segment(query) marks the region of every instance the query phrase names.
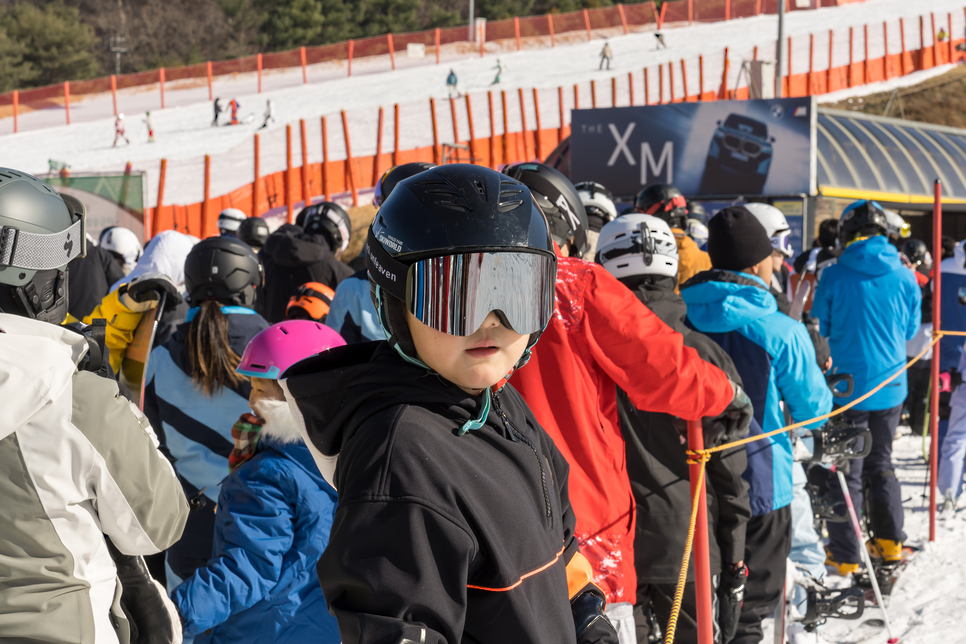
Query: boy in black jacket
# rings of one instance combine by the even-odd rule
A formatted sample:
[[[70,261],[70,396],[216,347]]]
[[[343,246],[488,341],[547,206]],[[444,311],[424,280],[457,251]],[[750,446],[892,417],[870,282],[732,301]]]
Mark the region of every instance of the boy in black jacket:
[[[638,583],[635,611],[638,642],[647,643],[652,635],[650,611],[662,631],[668,624],[688,529],[692,502],[685,444],[671,415],[636,409],[623,391],[618,390],[618,412],[626,444],[628,474],[637,507],[635,561]],[[694,348],[702,359],[722,369],[732,381],[742,383],[731,359],[714,341],[684,325],[687,307],[677,292],[678,254],[674,235],[666,222],[651,215],[629,214],[618,218],[601,229],[597,260],[635,294],[661,320],[683,335],[685,346]],[[743,446],[714,455],[707,465],[709,523],[713,537],[710,542],[712,574],[720,577],[718,619],[726,643],[735,632],[746,573],[743,563],[746,524],[751,514],[747,483],[741,478],[748,462]],[[684,593],[677,633],[681,641],[697,641],[695,593],[692,569]],[[716,437],[708,436],[708,446],[714,446]]]
[[[346,346],[299,364],[284,375],[286,395],[305,423],[306,437],[322,473],[340,493],[329,545],[317,566],[324,594],[345,643],[447,642],[616,643],[618,637],[604,615],[604,594],[592,583],[589,563],[579,554],[567,489],[568,465],[506,378],[523,364],[553,313],[556,263],[546,221],[523,184],[480,166],[446,165],[401,182],[382,206],[368,236],[367,255],[376,308],[389,341]]]

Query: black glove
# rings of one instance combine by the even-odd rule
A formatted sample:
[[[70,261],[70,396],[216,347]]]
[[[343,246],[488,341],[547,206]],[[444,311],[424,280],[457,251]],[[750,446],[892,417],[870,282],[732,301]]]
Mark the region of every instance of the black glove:
[[[121,602],[131,622],[132,640],[142,644],[181,644],[183,629],[178,611],[162,586],[152,578],[143,557],[124,555],[107,539],[108,548],[117,569],[117,576],[122,586]]]
[[[745,592],[745,585],[748,575],[747,567],[743,564],[737,568],[732,565],[725,564],[722,571],[721,578],[717,591],[719,602],[718,621],[720,632],[720,641],[726,644],[734,638],[737,630]]]
[[[577,637],[577,644],[619,644],[618,634],[604,612],[606,600],[601,591],[590,583],[586,588],[571,600],[572,609]]]
[[[166,295],[165,310],[172,310],[182,303],[183,299],[177,287],[169,277],[160,273],[146,273],[137,277],[129,283],[121,287],[123,291],[119,294],[123,304],[134,311],[145,311],[155,307],[162,291]]]
[[[705,447],[709,448],[735,441],[747,436],[754,411],[750,400],[738,383],[730,381],[734,393],[732,401],[720,415],[713,418],[707,417],[703,419],[703,424],[705,439]]]

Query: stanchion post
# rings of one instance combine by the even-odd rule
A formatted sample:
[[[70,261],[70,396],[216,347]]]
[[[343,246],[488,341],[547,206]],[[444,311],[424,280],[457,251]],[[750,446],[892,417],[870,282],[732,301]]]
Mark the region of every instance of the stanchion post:
[[[697,511],[693,544],[694,573],[697,611],[698,644],[712,644],[713,640],[712,586],[709,547],[707,499],[706,493],[702,490],[697,499]],[[688,421],[688,448],[693,451],[704,449],[703,427],[701,420]],[[694,499],[703,463],[696,461],[688,466],[692,499]]]
[[[933,347],[933,359],[931,363],[930,414],[930,485],[929,508],[929,541],[935,541],[936,535],[937,485],[938,455],[938,420],[939,398],[939,344]],[[942,242],[942,220],[941,197],[942,185],[938,178],[934,184],[933,241],[933,248],[934,257],[941,258]],[[941,298],[934,295],[932,305],[933,332],[937,332],[941,329],[940,310]],[[938,258],[934,261],[933,278],[933,293],[941,295],[941,275],[940,262]]]
[[[292,181],[291,177],[292,169],[292,140],[291,125],[286,125],[286,168],[284,176],[284,194],[287,212],[287,223],[294,223],[294,209],[291,185]]]

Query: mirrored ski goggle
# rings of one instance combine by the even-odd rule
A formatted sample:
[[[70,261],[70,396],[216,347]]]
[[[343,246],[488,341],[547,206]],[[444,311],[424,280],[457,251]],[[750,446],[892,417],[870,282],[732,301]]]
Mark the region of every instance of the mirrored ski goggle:
[[[408,278],[407,308],[420,322],[434,329],[451,335],[466,336],[477,331],[491,311],[496,312],[502,323],[518,334],[525,335],[543,331],[554,311],[555,259],[543,254],[520,252],[488,252],[447,256],[420,261],[410,267]]]

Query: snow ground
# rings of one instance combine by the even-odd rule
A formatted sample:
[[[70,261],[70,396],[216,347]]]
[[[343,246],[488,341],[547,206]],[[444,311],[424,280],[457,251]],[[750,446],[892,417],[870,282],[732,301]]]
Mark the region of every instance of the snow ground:
[[[929,467],[923,456],[922,436],[912,435],[908,427],[900,427],[900,435],[894,443],[894,462],[902,490],[908,544],[922,547],[922,552],[907,566],[887,601],[887,610],[893,629],[901,644],[958,644],[966,641],[966,634],[961,621],[966,611],[966,591],[963,586],[966,575],[966,560],[962,546],[966,541],[966,511],[960,511],[957,516],[945,520],[937,518],[937,541],[928,543],[928,496],[928,488],[924,487]],[[884,628],[866,624],[869,620],[882,619],[882,610],[867,607],[864,616],[858,621],[831,620],[818,631],[827,642],[837,644],[886,644],[889,636]],[[774,642],[771,620],[767,620],[764,642]],[[840,585],[843,579],[830,577],[829,585]]]
[[[301,85],[301,69],[264,73],[262,94],[257,93],[254,73],[217,79],[214,93],[226,100],[233,96],[240,100],[241,115],[254,114],[256,124],[211,128],[212,111],[204,83],[166,85],[166,109],[160,110],[157,90],[119,91],[119,108],[128,115],[128,135],[135,144],[112,149],[113,120],[110,94],[72,101],[72,126],[62,125],[63,108],[40,110],[20,116],[21,132],[0,137],[0,164],[36,173],[46,172],[48,158],[69,162],[72,171],[120,171],[128,161],[147,174],[147,204],[155,205],[160,158],[168,159],[165,204],[190,204],[203,199],[203,155],[212,154],[212,196],[224,194],[251,181],[254,170],[252,135],[260,123],[266,98],[275,101],[277,123],[262,131],[260,171],[265,174],[285,169],[285,123],[293,124],[293,165],[301,165],[298,119],[307,119],[308,161],[321,162],[321,115],[327,116],[329,159],[345,158],[340,111],[347,111],[354,155],[364,156],[375,152],[379,105],[386,106],[382,151],[391,151],[394,138],[392,104],[400,104],[400,150],[430,145],[433,137],[427,98],[436,97],[440,141],[453,141],[452,117],[444,83],[450,66],[459,74],[461,90],[470,92],[477,138],[490,134],[486,91],[491,89],[496,56],[456,58],[456,50],[447,52],[443,65],[406,66],[387,72],[388,63],[377,58],[354,60],[352,78],[335,79],[339,64],[313,65],[308,72],[312,84]],[[674,63],[674,95],[683,95],[680,61],[685,60],[690,94],[698,92],[698,55],[704,56],[704,89],[717,88],[722,74],[724,47],[729,47],[729,86],[734,86],[742,59],[751,59],[756,45],[759,59],[774,59],[776,19],[775,15],[665,29],[666,50],[654,51],[654,36],[649,32],[610,37],[615,56],[611,72],[598,71],[599,40],[571,45],[498,54],[508,69],[498,89],[507,90],[507,119],[510,131],[520,130],[520,100],[516,89],[525,88],[524,110],[531,130],[536,120],[531,88],[538,87],[542,127],[559,125],[557,87],[563,85],[566,111],[574,106],[573,85],[579,83],[580,105],[591,105],[589,80],[597,80],[598,105],[610,106],[610,77],[617,77],[618,105],[628,104],[628,71],[634,74],[635,104],[644,103],[643,67],[649,68],[649,98],[654,103],[659,95],[657,65],[665,64],[665,90],[669,96],[667,63]],[[929,11],[937,13],[937,27],[946,26],[946,12],[952,12],[952,33],[964,31],[963,0],[869,0],[841,7],[789,13],[785,33],[793,37],[792,69],[796,74],[808,70],[809,34],[815,32],[814,70],[826,69],[829,62],[829,28],[834,29],[832,61],[836,67],[849,61],[849,26],[855,26],[854,57],[861,60],[866,48],[863,25],[869,22],[868,56],[880,57],[885,49],[882,21],[887,19],[889,52],[901,51],[898,17],[905,17],[906,49],[920,47],[919,16],[925,14],[925,44],[931,44]],[[152,109],[156,125],[156,143],[147,145],[141,110]],[[459,137],[465,140],[469,131],[464,101],[456,102]],[[495,131],[502,132],[502,107],[499,93],[494,96]],[[0,119],[0,133],[12,131],[12,119]]]

